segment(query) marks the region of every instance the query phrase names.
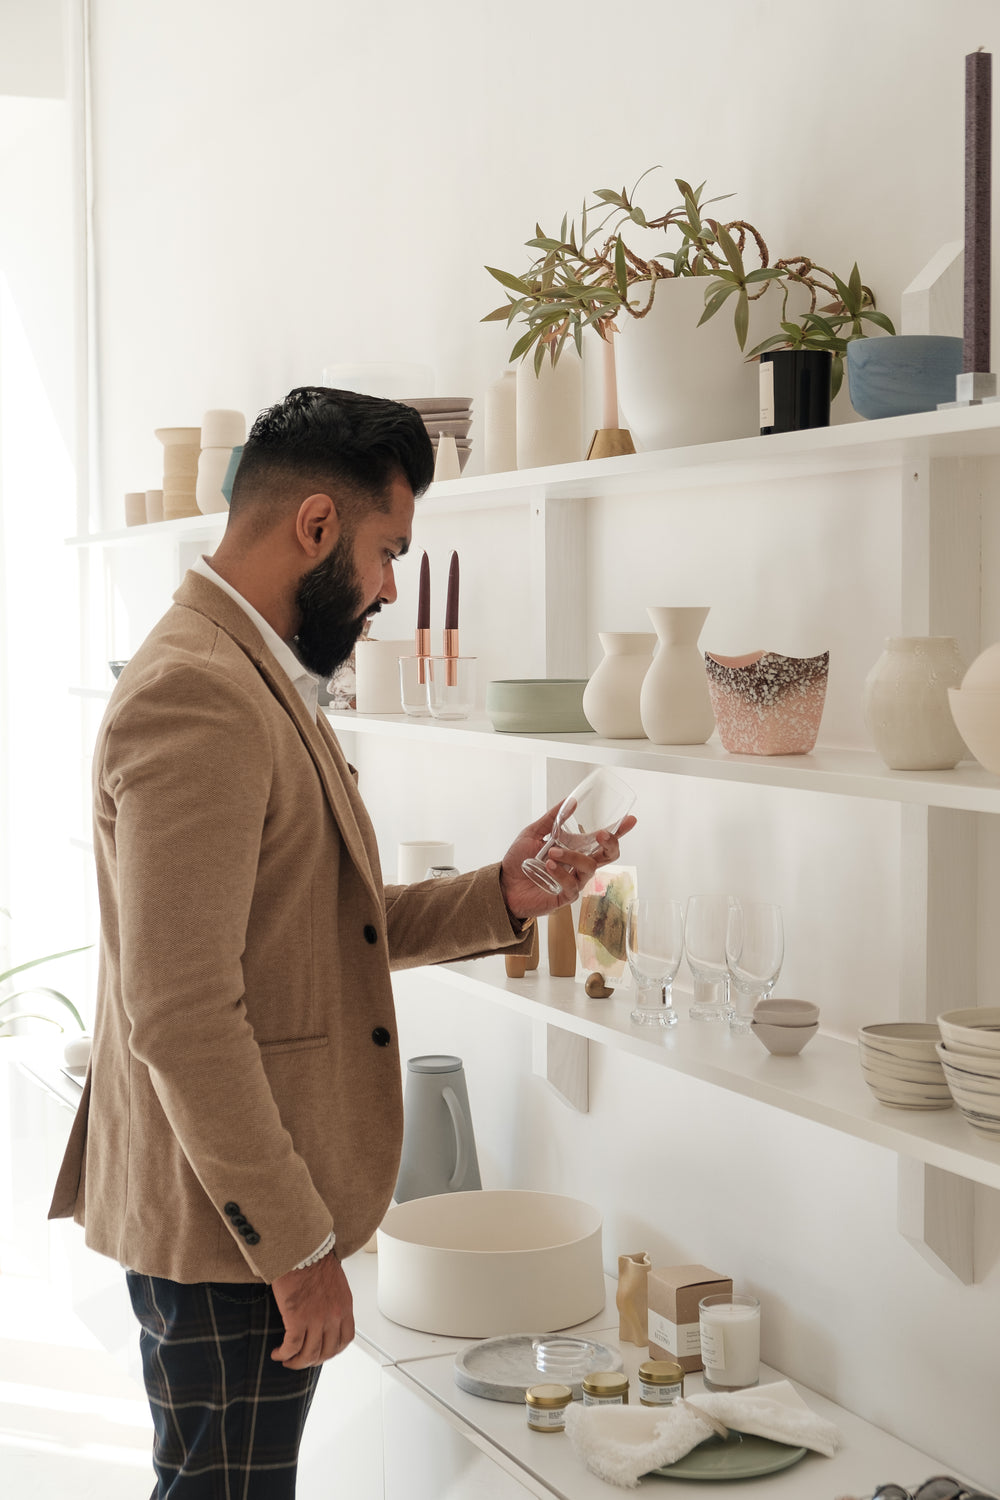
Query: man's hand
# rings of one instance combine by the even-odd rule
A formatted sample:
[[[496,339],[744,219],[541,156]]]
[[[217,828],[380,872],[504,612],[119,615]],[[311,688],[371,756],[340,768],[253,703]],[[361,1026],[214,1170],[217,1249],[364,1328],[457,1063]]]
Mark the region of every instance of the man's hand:
[[[626,816],[615,834],[605,833],[599,836],[600,852],[590,856],[554,845],[546,857],[546,867],[563,888],[560,897],[545,892],[522,872],[523,859],[537,855],[551,830],[561,802],[520,833],[503,858],[500,876],[501,891],[511,916],[521,919],[544,915],[562,905],[573,902],[599,866],[615,862],[619,856],[619,838],[635,826],[635,816]]]
[[[285,1339],[270,1357],[291,1370],[315,1366],[332,1358],[347,1346],[355,1336],[352,1294],[345,1274],[334,1250],[313,1265],[275,1278],[272,1287],[285,1328]]]

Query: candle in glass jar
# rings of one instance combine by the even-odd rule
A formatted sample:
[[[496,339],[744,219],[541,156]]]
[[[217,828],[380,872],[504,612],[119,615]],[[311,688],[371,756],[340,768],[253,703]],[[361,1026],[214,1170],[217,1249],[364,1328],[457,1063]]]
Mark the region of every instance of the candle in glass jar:
[[[753,1296],[736,1294],[717,1294],[702,1299],[699,1305],[699,1324],[705,1387],[710,1390],[734,1390],[756,1385],[759,1379],[760,1301]]]

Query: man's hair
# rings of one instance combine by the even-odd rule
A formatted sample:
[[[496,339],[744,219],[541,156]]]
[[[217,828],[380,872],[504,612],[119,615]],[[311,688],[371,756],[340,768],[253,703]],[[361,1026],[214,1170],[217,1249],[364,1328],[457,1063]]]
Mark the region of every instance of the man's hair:
[[[285,502],[310,492],[332,492],[333,499],[345,502],[349,510],[389,509],[389,485],[401,475],[417,497],[424,492],[433,478],[434,458],[432,444],[419,414],[413,407],[363,394],[320,387],[302,387],[291,390],[284,400],[260,413],[252,426],[234,478],[230,509],[233,516],[256,509],[265,525],[277,517]]]

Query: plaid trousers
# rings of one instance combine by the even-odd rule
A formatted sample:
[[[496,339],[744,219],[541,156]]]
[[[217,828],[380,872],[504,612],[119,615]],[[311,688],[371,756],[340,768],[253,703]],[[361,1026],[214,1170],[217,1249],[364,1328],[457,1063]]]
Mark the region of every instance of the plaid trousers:
[[[150,1500],[294,1500],[299,1444],[321,1367],[290,1371],[269,1358],[284,1336],[282,1319],[270,1287],[260,1284],[203,1283],[187,1285],[128,1271],[129,1294],[141,1328],[140,1343],[145,1384],[154,1423],[153,1464],[158,1481]]]

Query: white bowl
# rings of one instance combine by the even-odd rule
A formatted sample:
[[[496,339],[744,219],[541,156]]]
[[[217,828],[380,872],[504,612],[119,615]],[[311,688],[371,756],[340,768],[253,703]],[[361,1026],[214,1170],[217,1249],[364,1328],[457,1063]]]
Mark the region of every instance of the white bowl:
[[[902,1059],[882,1054],[873,1055],[862,1046],[859,1051],[862,1068],[873,1073],[914,1082],[943,1083],[942,1063],[935,1057],[928,1061],[907,1058]]]
[[[946,1084],[942,1091],[926,1084],[912,1084],[905,1081],[886,1079],[873,1079],[866,1076],[864,1081],[879,1101],[892,1107],[899,1108],[932,1110],[949,1108],[953,1101],[951,1093]]]
[[[1000,774],[1000,688],[978,689],[964,687],[960,689],[948,688],[948,698],[954,723],[970,752],[983,767],[994,774]]]
[[[800,1052],[819,1030],[818,1022],[811,1025],[778,1025],[760,1022],[755,1019],[751,1021],[751,1031],[768,1051],[775,1055],[794,1055]]]
[[[758,1001],[754,1008],[753,1019],[768,1024],[790,1026],[810,1026],[818,1023],[819,1015],[819,1008],[815,1003],[797,999],[769,998]]]
[[[940,1039],[940,1032],[936,1022],[896,1022],[870,1024],[859,1028],[859,1043],[866,1048],[899,1058],[908,1057],[921,1060],[932,1060],[935,1055],[935,1048]]]
[[[1000,691],[1000,642],[988,647],[977,656],[968,668],[962,680],[961,691],[972,689],[976,690],[993,689]]]
[[[974,1007],[944,1012],[938,1016],[937,1021],[942,1040],[949,1046],[953,1044],[973,1048],[996,1055],[1000,1055],[1000,1007]]]
[[[957,1105],[962,1115],[969,1125],[985,1134],[995,1138],[1000,1138],[1000,1116],[983,1115],[973,1110]]]
[[[952,1068],[957,1072],[976,1077],[994,1079],[1000,1082],[1000,1055],[987,1056],[983,1055],[970,1056],[967,1052],[938,1043],[938,1055],[945,1070]]]
[[[378,1272],[377,1306],[384,1315],[401,1325],[431,1333],[469,1338],[530,1331],[537,1334],[573,1326],[599,1313],[605,1305],[601,1215],[594,1206],[572,1198],[529,1191],[481,1190],[419,1198],[391,1206],[377,1232]]]

